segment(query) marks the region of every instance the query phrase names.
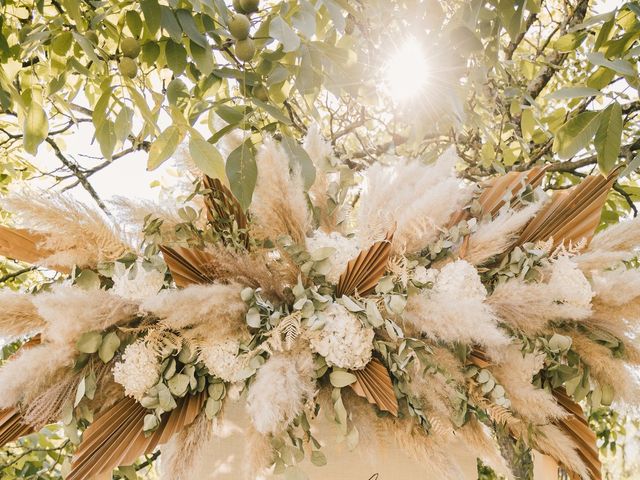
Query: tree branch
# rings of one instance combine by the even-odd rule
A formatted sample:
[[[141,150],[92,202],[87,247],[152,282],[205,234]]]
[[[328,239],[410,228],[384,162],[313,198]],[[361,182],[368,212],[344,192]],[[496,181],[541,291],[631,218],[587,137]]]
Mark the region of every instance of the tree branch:
[[[5,275],[1,277],[0,278],[0,284],[5,283],[10,280],[14,279],[20,276],[21,275],[37,269],[36,265],[32,266],[26,267],[14,272]]]

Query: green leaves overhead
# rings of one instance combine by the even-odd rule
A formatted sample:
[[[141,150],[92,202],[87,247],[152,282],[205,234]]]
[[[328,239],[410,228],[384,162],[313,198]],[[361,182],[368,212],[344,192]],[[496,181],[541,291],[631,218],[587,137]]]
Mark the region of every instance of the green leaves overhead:
[[[46,139],[49,132],[49,123],[46,113],[41,105],[33,101],[27,111],[23,126],[24,135],[23,140],[24,149],[29,153],[35,155],[37,152],[38,146]]]
[[[623,127],[622,110],[619,103],[614,102],[600,113],[600,121],[598,129],[595,136],[594,144],[597,152],[598,160],[598,166],[601,172],[606,175],[613,169],[619,156],[621,144],[621,138]]]
[[[282,43],[284,52],[291,52],[297,49],[300,45],[300,39],[295,32],[285,21],[282,17],[278,16],[271,20],[269,27],[269,35]]]
[[[232,192],[237,199],[244,210],[247,210],[250,205],[257,178],[257,167],[255,159],[255,150],[250,139],[248,139],[231,152],[227,159],[226,166],[226,173],[230,186]]]
[[[226,182],[225,162],[222,156],[214,145],[208,142],[196,133],[192,133],[189,144],[189,151],[193,161],[202,172],[212,178],[216,178],[220,179],[224,182]]]
[[[163,131],[153,143],[150,148],[147,169],[150,170],[154,170],[170,157],[175,151],[184,136],[178,127],[172,125]]]
[[[593,111],[586,111],[571,119],[561,126],[556,133],[553,145],[554,151],[558,153],[561,158],[568,159],[576,155],[579,151],[587,146],[595,134],[599,124],[599,120],[598,113]]]

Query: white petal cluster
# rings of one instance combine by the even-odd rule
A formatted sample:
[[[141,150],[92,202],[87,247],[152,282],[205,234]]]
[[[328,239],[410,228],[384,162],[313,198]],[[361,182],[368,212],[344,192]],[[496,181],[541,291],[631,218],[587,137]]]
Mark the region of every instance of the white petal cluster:
[[[114,283],[112,292],[123,298],[136,301],[140,301],[157,294],[162,287],[164,282],[164,274],[154,269],[148,271],[140,264],[137,264],[133,275],[132,273],[133,266],[128,269],[121,268],[121,269],[116,268],[116,271],[112,277]],[[121,265],[116,262],[116,266]]]
[[[591,300],[594,294],[591,287],[590,283],[579,268],[577,264],[568,257],[563,255],[557,258],[553,263],[549,283],[549,291],[553,293],[554,299],[556,302],[580,308],[590,308]]]
[[[435,283],[438,271],[434,269],[428,269],[423,266],[417,266],[410,278],[421,285],[425,285],[429,283]]]
[[[349,261],[356,257],[360,251],[357,239],[346,237],[337,232],[326,233],[318,229],[312,237],[306,238],[307,248],[308,252],[312,252],[321,248],[333,248],[335,251],[329,259],[331,263],[331,267],[329,271],[326,275],[327,280],[332,283],[337,283],[340,276],[346,268]]]
[[[113,369],[113,376],[115,381],[123,386],[126,395],[131,396],[140,401],[144,396],[146,391],[157,383],[160,376],[158,359],[156,354],[153,350],[149,348],[143,340],[139,340],[134,343],[126,347],[120,362],[116,363]]]
[[[434,287],[434,291],[440,293],[450,293],[458,295],[463,295],[467,298],[472,298],[478,300],[482,300],[486,297],[487,293],[486,289],[482,283],[477,271],[473,265],[463,260],[459,260],[445,265],[438,274],[436,283]]]
[[[354,369],[364,368],[371,358],[374,334],[373,329],[365,327],[357,317],[340,304],[334,303],[324,311],[324,326],[310,341],[312,350],[324,357],[329,365],[343,368]]]
[[[228,382],[236,382],[242,380],[243,376],[243,371],[247,366],[246,358],[238,355],[240,343],[236,340],[230,339],[228,340],[210,342],[205,345],[200,347],[200,359],[205,365],[210,373]]]

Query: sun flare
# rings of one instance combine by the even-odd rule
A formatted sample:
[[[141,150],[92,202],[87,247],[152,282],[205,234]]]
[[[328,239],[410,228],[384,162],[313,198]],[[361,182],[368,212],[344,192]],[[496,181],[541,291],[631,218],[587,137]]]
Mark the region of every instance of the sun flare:
[[[424,92],[427,83],[429,72],[429,67],[427,62],[423,45],[416,39],[411,37],[394,52],[389,59],[384,68],[385,81],[386,87],[392,99],[397,102],[405,102],[419,94]]]

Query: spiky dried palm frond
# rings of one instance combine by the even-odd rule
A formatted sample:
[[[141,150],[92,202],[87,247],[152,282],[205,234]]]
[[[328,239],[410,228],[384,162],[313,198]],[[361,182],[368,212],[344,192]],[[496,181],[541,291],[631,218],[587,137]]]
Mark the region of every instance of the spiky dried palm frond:
[[[207,191],[204,197],[205,206],[207,211],[207,220],[216,232],[228,232],[232,235],[237,235],[240,242],[245,248],[249,248],[249,236],[248,231],[249,223],[246,215],[238,201],[231,191],[218,179],[213,179],[205,175],[202,180],[203,186]],[[220,239],[226,245],[226,238],[223,234]]]
[[[129,465],[142,455],[152,453],[157,446],[166,443],[174,435],[193,422],[204,406],[205,394],[197,394],[180,399],[176,408],[164,416],[160,425],[154,432],[147,436],[143,431],[143,422],[148,410],[130,397],[124,397],[89,426],[83,434],[82,441],[74,455],[71,472],[66,476],[67,480],[90,480],[95,476],[112,470],[121,465]]]
[[[397,398],[394,391],[392,382],[388,371],[384,364],[374,357],[363,369],[351,371],[357,378],[356,382],[349,385],[357,395],[367,399],[369,403],[377,405],[380,410],[385,410],[397,417],[399,408]]]

